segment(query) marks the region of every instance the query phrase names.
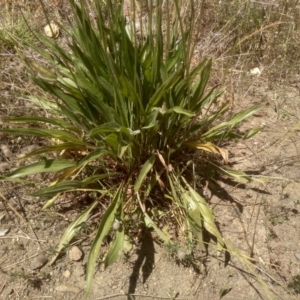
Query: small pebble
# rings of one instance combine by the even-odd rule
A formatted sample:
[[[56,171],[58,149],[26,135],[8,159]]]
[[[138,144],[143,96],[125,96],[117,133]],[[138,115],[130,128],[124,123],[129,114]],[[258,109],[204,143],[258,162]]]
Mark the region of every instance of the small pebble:
[[[294,254],[297,259],[300,260],[300,253],[296,253]]]
[[[75,246],[73,246],[69,251],[69,259],[73,261],[78,261],[82,258],[83,254],[83,253],[79,247]]]
[[[72,273],[68,270],[67,270],[63,272],[63,276],[66,278],[69,278],[71,274]]]
[[[33,270],[39,269],[43,267],[48,261],[48,259],[43,252],[41,252],[35,257],[34,257],[30,265],[30,268]]]
[[[180,260],[184,260],[186,256],[186,253],[184,251],[180,250],[178,250],[177,255],[178,259]]]
[[[1,145],[1,149],[5,157],[9,158],[10,157],[13,155],[11,151],[7,145]]]
[[[59,28],[52,20],[48,26],[47,24],[44,28],[44,31],[45,35],[51,38],[57,38],[59,36],[60,32]]]

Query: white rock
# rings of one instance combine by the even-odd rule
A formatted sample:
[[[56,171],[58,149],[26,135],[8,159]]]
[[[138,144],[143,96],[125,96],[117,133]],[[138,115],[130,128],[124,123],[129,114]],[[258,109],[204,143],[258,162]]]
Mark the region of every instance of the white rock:
[[[250,73],[252,75],[260,75],[261,74],[261,70],[257,67],[252,69],[251,68]]]
[[[12,152],[11,151],[7,145],[1,145],[1,149],[3,153],[6,157],[10,157],[12,156]]]
[[[50,24],[46,25],[44,28],[44,32],[46,36],[53,38],[57,38],[59,36],[60,32],[59,27],[52,21],[50,21]]]
[[[68,270],[67,270],[63,272],[63,276],[66,278],[69,278],[71,274],[72,273]]]

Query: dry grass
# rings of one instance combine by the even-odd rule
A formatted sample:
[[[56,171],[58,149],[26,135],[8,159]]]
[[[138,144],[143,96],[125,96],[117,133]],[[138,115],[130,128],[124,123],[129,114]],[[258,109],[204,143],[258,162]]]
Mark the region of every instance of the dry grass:
[[[290,1],[286,0],[247,1],[235,0],[229,2],[216,0],[208,1],[195,1],[194,9],[196,17],[196,21],[194,29],[194,36],[196,44],[195,51],[195,59],[199,60],[205,57],[213,57],[217,69],[222,69],[222,77],[224,82],[229,71],[242,72],[248,72],[251,68],[258,67],[264,70],[264,75],[274,82],[292,78],[299,68],[300,54],[300,28],[300,6],[299,1],[295,0]],[[26,5],[21,1],[15,0],[9,1],[1,0],[0,5],[1,9],[0,18],[0,48],[18,44],[23,39],[34,39],[26,25],[22,15],[31,17],[26,20],[32,20],[29,25],[34,29],[41,30],[41,23],[45,23],[45,19],[41,18],[42,11],[38,1],[32,1]],[[58,19],[65,17],[61,14],[64,1],[55,1],[47,8],[54,13],[53,17]],[[183,0],[182,14],[192,8],[187,4],[189,1]]]

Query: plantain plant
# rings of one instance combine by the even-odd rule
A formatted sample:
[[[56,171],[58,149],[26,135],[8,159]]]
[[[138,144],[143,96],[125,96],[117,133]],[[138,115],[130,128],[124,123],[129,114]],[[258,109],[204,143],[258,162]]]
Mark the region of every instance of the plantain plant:
[[[225,167],[228,161],[228,151],[222,146],[228,142],[249,138],[261,129],[255,128],[243,134],[238,130],[239,124],[258,110],[260,106],[250,108],[226,119],[228,104],[218,105],[218,98],[221,94],[217,87],[207,88],[212,62],[209,58],[192,65],[194,44],[193,13],[189,19],[184,16],[189,11],[193,12],[193,0],[185,1],[188,9],[183,13],[181,0],[157,0],[154,6],[151,0],[144,0],[137,3],[131,0],[129,16],[125,16],[122,0],[94,1],[92,9],[89,2],[69,0],[73,15],[67,26],[58,24],[68,44],[63,46],[56,40],[39,34],[39,43],[27,45],[42,57],[38,62],[17,51],[30,70],[33,82],[49,94],[48,100],[29,95],[28,99],[48,112],[45,116],[25,116],[8,119],[11,124],[21,124],[0,131],[10,134],[36,136],[47,140],[48,144],[33,151],[22,158],[37,157],[36,161],[21,167],[3,176],[1,180],[14,180],[39,173],[52,173],[55,179],[32,194],[45,200],[45,209],[60,201],[63,194],[77,191],[88,192],[93,195],[94,202],[77,216],[64,232],[52,262],[76,235],[95,210],[100,210],[101,216],[89,253],[87,267],[87,292],[90,292],[96,264],[103,239],[110,234],[113,238],[104,259],[105,267],[111,264],[119,257],[130,236],[127,226],[128,216],[137,215],[144,226],[152,228],[164,243],[171,244],[176,242],[158,220],[157,214],[167,208],[177,214],[174,219],[186,229],[183,234],[189,242],[203,244],[203,230],[214,236],[220,249],[227,247],[215,223],[212,210],[199,192],[199,184],[193,184],[196,179],[213,180],[218,175],[231,177],[236,180],[250,180],[249,176],[241,171],[231,170]],[[92,17],[91,8],[96,16]]]

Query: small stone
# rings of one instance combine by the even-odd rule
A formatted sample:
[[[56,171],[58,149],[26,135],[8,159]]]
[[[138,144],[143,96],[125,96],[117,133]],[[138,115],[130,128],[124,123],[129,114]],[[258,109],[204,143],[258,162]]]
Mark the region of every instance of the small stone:
[[[68,270],[67,270],[63,272],[63,276],[66,278],[69,278],[71,274],[72,273]]]
[[[78,261],[82,258],[83,254],[83,253],[79,247],[75,246],[73,246],[70,250],[68,254],[69,254],[69,259],[73,261]]]
[[[0,237],[4,236],[9,232],[10,228],[5,228],[7,229],[0,230]]]
[[[257,67],[252,69],[251,68],[250,73],[252,75],[260,75],[261,74],[261,70]]]
[[[7,157],[7,158],[12,156],[13,155],[11,151],[7,145],[1,145],[1,149],[5,157]]]
[[[184,260],[186,256],[186,253],[184,251],[180,250],[178,250],[177,255],[178,259],[180,260]]]
[[[55,290],[59,292],[64,292],[79,293],[80,291],[80,289],[76,287],[64,285],[59,285],[55,287]]]
[[[300,260],[300,253],[299,252],[294,254],[297,259]]]
[[[39,269],[43,267],[48,261],[48,259],[43,252],[40,252],[32,261],[30,265],[30,268],[33,270]]]
[[[44,29],[45,35],[52,38],[57,38],[59,36],[60,32],[59,27],[52,21],[51,20],[50,24],[45,26]]]

